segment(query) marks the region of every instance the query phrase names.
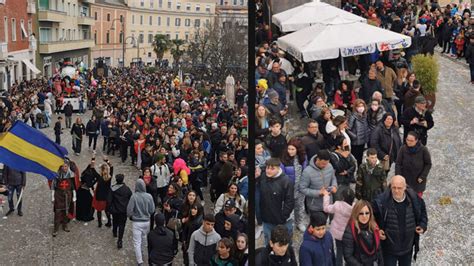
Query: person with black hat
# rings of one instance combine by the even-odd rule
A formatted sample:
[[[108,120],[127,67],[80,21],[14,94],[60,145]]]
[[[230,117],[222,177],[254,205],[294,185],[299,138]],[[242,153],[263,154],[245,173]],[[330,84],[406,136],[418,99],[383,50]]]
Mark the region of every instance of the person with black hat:
[[[320,212],[315,212],[311,214],[309,225],[303,236],[303,241],[300,247],[299,254],[299,262],[301,266],[324,265],[335,265],[336,263],[335,255],[334,251],[333,238],[330,232],[326,231],[327,223],[327,216]]]
[[[222,210],[215,214],[215,228],[216,232],[220,234],[222,237],[222,234],[225,230],[225,222],[230,216],[235,215],[239,216],[241,212],[237,213],[238,208],[237,210],[235,199],[229,199],[225,202],[224,207]]]
[[[417,133],[419,137],[421,143],[426,146],[428,137],[427,133],[434,125],[433,117],[430,110],[427,110],[427,102],[425,98],[420,95],[415,98],[415,106],[412,107],[405,110],[401,118],[401,122],[404,127],[404,140],[406,140],[407,134],[408,132],[413,131]]]
[[[155,228],[147,234],[148,252],[148,259],[149,265],[153,265],[168,266],[172,265],[173,260],[178,251],[178,242],[173,231],[165,227],[165,216],[161,213],[157,213],[154,217],[155,224]]]
[[[132,195],[132,192],[128,186],[124,182],[124,174],[118,174],[115,176],[116,182],[111,188],[111,191],[108,195],[107,201],[107,205],[108,211],[112,214],[113,234],[114,238],[118,236],[117,246],[118,250],[122,248],[122,241],[124,233],[127,217],[127,206]]]

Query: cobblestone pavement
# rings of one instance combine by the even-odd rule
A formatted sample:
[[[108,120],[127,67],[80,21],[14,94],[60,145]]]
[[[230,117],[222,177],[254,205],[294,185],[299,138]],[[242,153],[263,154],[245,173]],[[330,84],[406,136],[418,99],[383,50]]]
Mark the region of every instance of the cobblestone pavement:
[[[472,104],[474,100],[474,86],[469,83],[469,70],[465,62],[445,56],[441,56],[437,53],[440,66],[437,100],[434,115],[435,127],[429,131],[428,144],[433,163],[424,197],[427,207],[429,221],[427,232],[421,237],[419,254],[416,265],[435,265],[468,264],[474,263],[472,228],[474,224],[474,208],[473,203],[474,179],[472,175],[474,171],[474,140],[471,136],[474,131],[474,123],[471,119],[474,115],[474,108]],[[290,135],[304,132],[307,119],[301,119],[295,114],[289,121],[287,130]],[[295,228],[294,239],[294,246],[297,253],[302,240],[302,233]],[[452,204],[440,205],[440,197],[448,197],[452,199]],[[261,246],[263,242],[263,236],[257,242],[257,246]],[[393,176],[394,166],[388,176]]]
[[[106,227],[98,228],[96,219],[88,223],[72,221],[69,225],[71,232],[67,233],[60,229],[58,236],[53,238],[51,234],[53,226],[53,215],[50,191],[46,179],[36,174],[28,173],[26,188],[23,197],[23,217],[16,216],[16,213],[4,218],[0,213],[0,265],[136,265],[135,255],[132,242],[131,221],[127,221],[123,243],[123,249],[119,250],[116,247],[116,240],[112,235],[112,230]],[[117,151],[115,156],[108,156],[114,167],[114,175],[120,173],[125,174],[125,182],[134,192],[135,182],[139,175],[139,170],[131,164],[130,157],[122,164]],[[75,156],[72,150],[71,137],[69,131],[65,129],[62,138],[62,145],[68,149],[70,158],[77,163],[81,172],[90,161],[92,154],[88,149],[88,138],[84,138],[80,156]],[[96,158],[97,166],[103,162],[102,145],[103,141],[100,137],[97,144],[97,151]],[[41,130],[54,140],[54,132],[52,127]],[[176,265],[183,265],[181,250],[175,260]],[[90,111],[81,116],[85,124],[90,119]],[[205,192],[206,202],[206,212],[210,207],[209,194]],[[146,245],[143,246],[144,261],[147,262]],[[8,203],[6,202],[3,207],[4,214],[8,211]],[[56,114],[53,119],[53,126],[56,121]],[[76,113],[73,118],[75,122]]]

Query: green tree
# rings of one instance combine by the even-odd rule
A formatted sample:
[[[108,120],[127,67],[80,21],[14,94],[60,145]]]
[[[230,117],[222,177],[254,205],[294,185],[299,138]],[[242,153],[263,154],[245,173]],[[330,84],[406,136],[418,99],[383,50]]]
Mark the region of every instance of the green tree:
[[[156,54],[158,59],[162,60],[164,55],[170,48],[170,41],[166,35],[160,34],[156,34],[154,37],[153,46],[153,50]]]
[[[180,48],[182,47],[181,46],[185,44],[185,41],[180,39],[175,39],[171,41],[171,46],[170,53],[171,53],[173,57],[174,63],[175,64],[179,62],[181,57],[185,52],[185,50]]]

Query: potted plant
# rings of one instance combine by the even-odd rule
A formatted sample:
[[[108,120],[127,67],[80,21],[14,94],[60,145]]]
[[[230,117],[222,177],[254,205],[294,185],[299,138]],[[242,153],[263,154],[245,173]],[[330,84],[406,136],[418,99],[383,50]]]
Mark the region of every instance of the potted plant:
[[[437,60],[434,56],[428,55],[419,54],[414,56],[413,56],[411,61],[413,69],[416,75],[417,80],[419,80],[421,85],[422,91],[427,101],[427,106],[428,110],[433,110],[436,102],[436,96],[438,79],[439,71],[439,65]]]

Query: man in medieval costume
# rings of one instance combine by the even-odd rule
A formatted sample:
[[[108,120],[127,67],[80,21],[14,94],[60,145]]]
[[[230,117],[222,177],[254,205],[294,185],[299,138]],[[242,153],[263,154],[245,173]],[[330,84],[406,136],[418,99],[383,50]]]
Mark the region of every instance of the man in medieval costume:
[[[51,185],[53,206],[54,206],[54,223],[53,238],[57,235],[60,225],[62,225],[62,229],[66,232],[70,231],[67,226],[70,220],[74,218],[74,204],[76,200],[76,184],[75,171],[70,167],[70,163],[67,159],[65,162],[60,168],[57,176],[53,180]]]

